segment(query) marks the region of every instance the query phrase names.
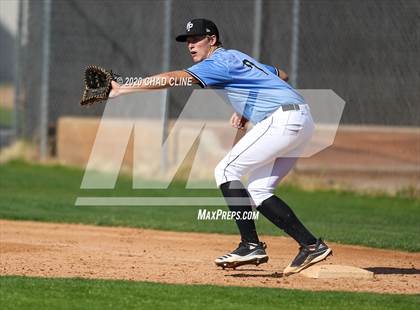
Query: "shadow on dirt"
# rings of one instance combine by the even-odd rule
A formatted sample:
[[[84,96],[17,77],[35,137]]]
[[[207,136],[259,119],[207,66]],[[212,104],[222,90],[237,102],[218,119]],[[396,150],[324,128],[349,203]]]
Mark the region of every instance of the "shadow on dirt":
[[[364,269],[372,272],[375,274],[380,274],[384,275],[389,274],[398,274],[405,275],[420,274],[420,269],[412,268],[404,268],[384,267],[371,267],[369,268],[364,268]]]
[[[275,273],[263,273],[257,274],[239,273],[229,274],[225,275],[225,277],[244,278],[281,278],[283,277],[283,273],[273,272]],[[253,271],[253,272],[257,271],[259,272],[264,270],[248,269],[242,269],[240,270],[234,271],[232,272],[245,271]]]

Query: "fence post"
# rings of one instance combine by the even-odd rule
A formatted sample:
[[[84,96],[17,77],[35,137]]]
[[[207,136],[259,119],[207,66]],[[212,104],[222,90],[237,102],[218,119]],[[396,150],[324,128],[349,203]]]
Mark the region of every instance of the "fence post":
[[[164,29],[163,47],[162,68],[162,72],[169,71],[170,63],[170,57],[171,35],[171,16],[172,0],[166,0],[164,3],[164,22],[165,20]],[[160,167],[162,174],[164,174],[167,168],[168,155],[168,151],[166,147],[165,141],[168,135],[168,108],[169,92],[167,89],[163,94],[162,101],[161,112],[163,124],[162,139],[162,151]]]
[[[254,3],[254,26],[253,43],[253,47],[252,54],[253,58],[254,58],[259,61],[260,55],[261,34],[262,24],[262,0],[255,0]]]
[[[51,0],[44,0],[43,5],[43,21],[42,56],[41,81],[40,117],[40,159],[45,160],[48,155],[48,120],[49,83],[49,71],[50,49],[50,38],[51,22],[50,24],[51,16]]]
[[[300,0],[293,0],[292,17],[292,31],[291,54],[291,61],[290,59],[291,67],[291,77],[290,81],[292,86],[297,89],[298,85],[298,76],[299,54],[299,38],[300,6]]]

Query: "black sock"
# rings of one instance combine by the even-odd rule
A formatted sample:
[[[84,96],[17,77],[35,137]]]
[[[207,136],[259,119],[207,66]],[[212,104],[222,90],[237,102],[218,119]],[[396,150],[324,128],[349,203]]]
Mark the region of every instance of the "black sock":
[[[283,230],[300,244],[303,245],[310,245],[315,244],[317,240],[305,227],[300,221],[289,206],[285,202],[276,196],[274,194],[273,196],[263,201],[261,205],[258,207],[258,211],[260,212],[275,225]]]
[[[227,203],[230,211],[234,211],[241,214],[245,211],[252,211],[251,203],[251,199],[249,194],[240,181],[233,181],[227,182],[219,186]],[[236,219],[236,223],[240,232],[241,236],[241,240],[245,242],[258,243],[259,241],[255,225],[254,220],[248,220]],[[241,205],[235,204],[234,199],[229,198],[240,198],[245,201]]]

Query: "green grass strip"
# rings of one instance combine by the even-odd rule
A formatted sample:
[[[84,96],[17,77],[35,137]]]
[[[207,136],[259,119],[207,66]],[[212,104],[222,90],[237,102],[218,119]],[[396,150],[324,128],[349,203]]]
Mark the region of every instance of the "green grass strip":
[[[199,207],[168,206],[164,207],[75,207],[74,202],[78,196],[207,196],[214,197],[220,195],[218,190],[185,190],[182,184],[175,183],[167,190],[132,190],[131,179],[120,177],[115,190],[79,190],[84,171],[58,166],[48,166],[34,165],[21,162],[13,162],[0,166],[0,218],[7,219],[78,223],[108,226],[120,226],[137,227],[166,230],[237,234],[237,228],[233,221],[220,220],[216,221],[198,221],[197,216]],[[355,244],[381,248],[396,249],[408,251],[420,251],[420,200],[412,198],[360,195],[353,193],[330,191],[310,192],[291,187],[280,187],[277,193],[288,202],[309,229],[327,240],[347,244]],[[256,225],[260,234],[281,235],[284,234],[261,215]],[[208,209],[215,210],[216,206]]]
[[[418,309],[420,302],[420,295],[393,295],[366,293],[328,292],[317,292],[268,288],[225,287],[220,286],[200,285],[193,286],[140,282],[104,280],[68,279],[34,278],[21,277],[0,277],[0,293],[2,309],[148,309],[198,309],[202,310],[209,309],[313,309]]]

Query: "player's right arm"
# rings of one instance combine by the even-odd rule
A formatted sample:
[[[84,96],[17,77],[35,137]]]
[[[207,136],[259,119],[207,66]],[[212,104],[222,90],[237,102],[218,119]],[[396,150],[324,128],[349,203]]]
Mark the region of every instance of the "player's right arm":
[[[230,122],[232,126],[232,127],[240,129],[244,129],[248,121],[248,119],[247,119],[238,113],[236,112],[234,112],[231,117]]]
[[[278,69],[278,76],[283,80],[287,82],[288,80],[288,74],[284,71],[280,69]]]
[[[276,67],[264,64],[263,64],[269,71],[276,75],[280,78],[285,81],[288,81],[288,74],[284,71],[277,68]]]

